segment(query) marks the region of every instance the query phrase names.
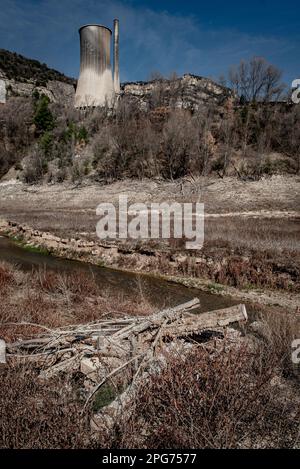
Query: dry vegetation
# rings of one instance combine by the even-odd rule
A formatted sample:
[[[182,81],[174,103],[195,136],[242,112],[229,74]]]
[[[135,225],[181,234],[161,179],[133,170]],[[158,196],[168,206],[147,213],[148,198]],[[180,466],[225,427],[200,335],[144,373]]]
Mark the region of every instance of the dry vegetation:
[[[39,329],[29,325],[33,323],[53,328],[71,324],[76,324],[95,321],[100,318],[123,314],[149,314],[153,308],[146,302],[142,294],[136,298],[134,304],[129,298],[125,298],[113,292],[103,290],[92,275],[84,272],[68,273],[56,273],[42,269],[28,273],[23,272],[17,268],[5,263],[0,263],[0,316],[1,320],[0,329],[1,336],[7,340],[14,340],[25,334],[29,335],[33,332],[39,332]],[[17,325],[21,322],[30,323],[27,327]]]
[[[144,111],[138,103],[124,95],[113,113],[107,109],[98,109],[79,111],[61,104],[50,104],[46,97],[35,91],[32,98],[25,100],[19,97],[11,98],[0,111],[1,130],[0,135],[0,177],[13,165],[19,171],[18,176],[28,183],[73,181],[79,183],[84,179],[105,183],[126,178],[162,178],[168,180],[175,180],[187,175],[199,175],[218,174],[221,179],[227,174],[233,174],[242,179],[258,179],[263,175],[283,173],[299,174],[300,165],[299,154],[299,105],[277,101],[282,91],[279,70],[260,59],[254,59],[248,64],[244,63],[231,74],[229,85],[239,93],[240,99],[228,98],[228,89],[221,106],[212,100],[196,111],[189,109],[177,109],[171,98],[166,96],[162,81],[158,80],[149,98],[148,109]],[[277,154],[276,158],[271,157],[273,153]],[[24,167],[21,162],[25,156]]]
[[[218,174],[222,179],[227,173],[242,178],[257,179],[264,175],[287,173],[299,174],[299,134],[288,140],[285,135],[298,132],[299,111],[298,106],[278,105],[271,106],[239,105],[228,104],[228,108],[221,110],[213,105],[194,114],[189,111],[161,108],[159,121],[156,114],[143,112],[131,103],[124,102],[114,118],[98,110],[82,113],[57,105],[48,107],[54,125],[49,126],[44,115],[37,114],[34,105],[19,98],[12,98],[1,112],[0,119],[3,123],[0,140],[3,144],[1,174],[14,164],[19,176],[27,183],[73,181],[79,183],[85,179],[105,183],[126,178],[160,178],[174,180],[190,174],[197,175]],[[18,108],[19,114],[14,123],[9,120],[9,116],[16,115]],[[10,142],[9,148],[4,145],[5,140]],[[280,155],[276,158],[271,157],[273,152]],[[25,142],[19,136],[27,135]],[[20,162],[26,155],[28,160]]]
[[[252,250],[262,253],[267,252],[279,261],[281,257],[289,256],[292,258],[298,258],[300,251],[299,224],[296,219],[276,219],[241,217],[235,216],[235,217],[219,219],[209,219],[206,224],[206,232],[207,246],[210,247],[228,248],[245,252]]]
[[[131,449],[140,446],[147,448],[215,448],[296,447],[299,443],[299,414],[296,403],[286,402],[282,405],[274,387],[270,385],[274,370],[274,356],[266,358],[261,350],[253,354],[246,347],[228,352],[223,351],[215,357],[200,348],[186,358],[169,356],[168,364],[161,374],[148,386],[142,386],[133,412],[128,419],[122,422],[120,432],[121,445]],[[144,428],[141,435],[140,428]]]
[[[227,219],[209,219],[206,223],[205,241],[204,248],[201,254],[213,260],[212,265],[207,264],[193,265],[193,258],[190,259],[190,270],[193,276],[212,279],[216,282],[237,287],[254,287],[286,290],[292,292],[299,292],[300,286],[299,281],[300,277],[299,266],[300,261],[299,228],[299,223],[295,220],[275,220],[235,217]]]
[[[137,398],[129,412],[124,411],[109,432],[92,434],[89,425],[90,411],[81,415],[85,397],[82,389],[83,375],[63,373],[57,378],[45,381],[38,377],[38,371],[32,363],[12,363],[0,369],[1,377],[0,402],[2,414],[0,428],[0,447],[5,448],[112,448],[174,448],[299,447],[299,396],[297,388],[297,371],[290,361],[291,343],[299,328],[299,318],[292,315],[263,311],[258,319],[262,332],[256,329],[254,336],[247,334],[240,345],[233,346],[225,339],[224,346],[211,353],[200,344],[185,356],[181,354],[165,354],[166,364],[161,373],[139,388]],[[115,317],[121,314],[149,314],[152,308],[146,303],[121,301],[110,294],[103,297],[92,277],[86,274],[74,275],[60,275],[50,272],[37,272],[25,273],[2,262],[0,269],[1,326],[0,335],[8,340],[27,337],[40,332],[36,326],[17,326],[21,322],[35,322],[41,325],[53,327],[96,320],[104,316]]]
[[[1,413],[0,436],[0,448],[13,449],[18,449],[83,448],[88,446],[88,435],[86,426],[80,415],[81,408],[78,397],[74,389],[74,383],[70,383],[67,379],[57,379],[43,383],[38,380],[38,371],[29,366],[22,364],[0,369],[1,380],[0,401]]]

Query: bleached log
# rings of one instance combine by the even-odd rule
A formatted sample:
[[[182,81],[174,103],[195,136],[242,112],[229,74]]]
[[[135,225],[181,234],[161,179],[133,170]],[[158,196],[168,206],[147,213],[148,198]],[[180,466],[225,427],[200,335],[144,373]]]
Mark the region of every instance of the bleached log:
[[[200,301],[196,298],[186,303],[172,308],[166,309],[148,317],[135,317],[129,320],[125,318],[117,321],[111,320],[99,321],[85,325],[69,326],[60,329],[50,330],[48,335],[44,334],[29,340],[18,341],[13,344],[8,344],[4,347],[14,356],[28,353],[28,358],[40,360],[43,368],[39,377],[48,378],[54,376],[60,372],[70,372],[79,368],[82,357],[99,357],[99,376],[103,376],[102,381],[94,387],[85,404],[85,408],[100,388],[111,378],[133,363],[135,364],[135,372],[131,384],[131,388],[135,387],[137,380],[144,379],[145,375],[145,367],[152,363],[156,355],[156,350],[160,349],[159,341],[167,337],[172,339],[192,336],[208,329],[214,330],[232,323],[248,320],[245,305],[240,305],[200,314],[189,314],[192,310],[200,306]],[[101,361],[101,357],[118,358],[121,362],[120,366],[116,366],[109,374]],[[53,355],[65,352],[74,354],[54,365],[53,364]]]
[[[61,372],[67,372],[72,370],[76,367],[76,363],[77,359],[79,361],[82,355],[83,354],[79,354],[75,356],[74,356],[59,363],[47,369],[42,371],[39,375],[39,377],[43,379],[50,378],[56,375]]]
[[[152,327],[159,327],[167,318],[170,321],[174,321],[175,319],[180,317],[183,313],[190,311],[199,307],[200,306],[200,302],[198,298],[194,299],[181,305],[171,308],[169,308],[153,315],[148,318],[141,323],[127,327],[116,333],[112,337],[116,340],[120,340],[128,338],[130,335],[134,334],[136,335],[142,333],[148,329]]]
[[[220,327],[225,327],[234,322],[247,321],[248,318],[245,305],[241,304],[239,305],[205,313],[191,317],[184,317],[175,323],[171,324],[165,326],[162,332],[163,337],[182,337],[194,334],[208,329],[212,329]]]
[[[48,343],[49,342],[49,338],[44,337],[42,338],[32,339],[20,341],[18,341],[14,343],[8,344],[7,347],[9,350],[14,349],[32,349],[40,347]]]

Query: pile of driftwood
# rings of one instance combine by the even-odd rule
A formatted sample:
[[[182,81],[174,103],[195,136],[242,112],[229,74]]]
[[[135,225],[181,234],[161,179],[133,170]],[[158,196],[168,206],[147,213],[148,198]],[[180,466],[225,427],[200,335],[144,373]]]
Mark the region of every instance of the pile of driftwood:
[[[197,342],[204,333],[210,331],[211,337],[215,337],[227,326],[233,323],[248,320],[245,305],[239,305],[228,308],[201,314],[192,314],[192,310],[200,307],[199,299],[193,299],[187,303],[167,309],[147,317],[125,317],[121,319],[104,319],[98,322],[81,325],[69,326],[53,330],[37,324],[21,323],[21,325],[39,327],[42,333],[26,340],[19,340],[10,344],[0,341],[0,361],[8,363],[12,360],[26,360],[38,365],[41,379],[48,379],[62,372],[70,372],[81,371],[85,376],[89,385],[87,388],[85,409],[103,385],[127,370],[125,390],[118,402],[128,399],[129,393],[140,378],[148,375],[151,368],[164,348],[173,343],[190,343]]]

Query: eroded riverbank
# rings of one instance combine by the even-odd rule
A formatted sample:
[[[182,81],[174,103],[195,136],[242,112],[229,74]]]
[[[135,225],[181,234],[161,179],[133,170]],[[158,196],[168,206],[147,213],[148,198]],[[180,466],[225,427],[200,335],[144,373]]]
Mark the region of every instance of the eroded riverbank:
[[[51,268],[62,262],[54,257],[64,258],[64,268],[71,269],[88,269],[93,271],[96,267],[101,274],[102,280],[106,286],[124,287],[127,292],[141,289],[148,290],[153,298],[161,298],[165,301],[183,301],[191,298],[202,291],[204,312],[215,307],[222,307],[241,301],[254,303],[267,306],[281,307],[294,312],[300,305],[300,295],[292,292],[262,290],[253,288],[245,290],[214,283],[209,280],[180,275],[180,271],[175,275],[162,273],[160,269],[162,260],[162,253],[155,252],[127,250],[119,246],[79,239],[62,239],[49,233],[44,233],[33,229],[28,226],[2,220],[0,224],[0,232],[26,247],[27,251],[19,247],[12,242],[2,237],[2,259],[19,263],[27,263],[30,267],[35,262],[39,265],[47,264]],[[53,256],[43,256],[39,251],[40,250]],[[165,290],[161,288],[161,284],[168,286]],[[74,264],[68,261],[81,261]],[[164,306],[163,302],[158,306]]]
[[[158,307],[173,306],[181,302],[187,301],[197,296],[201,296],[201,306],[198,312],[205,312],[215,308],[222,308],[238,303],[229,297],[219,296],[194,288],[188,288],[183,285],[176,284],[165,279],[161,279],[154,276],[135,273],[117,269],[113,269],[81,261],[47,255],[37,250],[23,248],[15,242],[4,237],[0,237],[0,260],[19,266],[25,271],[38,270],[47,270],[59,273],[86,273],[91,275],[103,291],[108,291],[113,292],[122,297],[131,299],[136,298],[144,299],[148,302]]]

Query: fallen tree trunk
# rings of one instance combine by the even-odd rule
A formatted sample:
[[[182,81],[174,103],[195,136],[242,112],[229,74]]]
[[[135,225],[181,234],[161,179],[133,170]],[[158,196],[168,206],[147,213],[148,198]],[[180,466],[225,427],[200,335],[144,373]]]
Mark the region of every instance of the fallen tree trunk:
[[[49,342],[49,338],[47,337],[43,337],[45,338],[40,338],[24,340],[15,342],[7,345],[7,347],[10,351],[14,349],[27,349],[27,350],[41,347]]]
[[[169,308],[153,315],[148,318],[141,323],[134,325],[134,324],[119,331],[112,335],[113,340],[121,340],[128,339],[132,335],[137,335],[142,333],[146,331],[147,329],[160,327],[166,320],[173,321],[180,318],[183,314],[200,307],[200,302],[198,298],[194,299],[181,305],[171,308]]]
[[[200,331],[221,327],[225,327],[234,322],[247,321],[248,316],[246,310],[245,305],[237,305],[229,308],[213,311],[196,316],[183,318],[175,323],[165,326],[162,332],[163,337],[170,337],[175,338],[184,337],[192,334],[196,334]]]

